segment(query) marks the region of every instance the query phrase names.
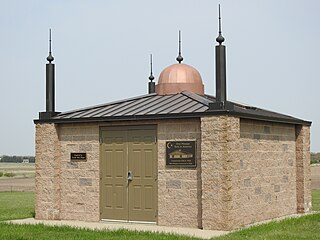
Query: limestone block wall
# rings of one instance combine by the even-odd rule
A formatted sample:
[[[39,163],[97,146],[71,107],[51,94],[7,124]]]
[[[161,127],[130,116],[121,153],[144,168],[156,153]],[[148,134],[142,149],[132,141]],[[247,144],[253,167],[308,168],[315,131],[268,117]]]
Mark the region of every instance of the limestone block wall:
[[[296,126],[296,170],[297,172],[296,177],[297,187],[296,185],[297,195],[297,212],[302,213],[311,211],[312,204],[311,199],[311,179],[310,156],[310,127],[306,126]]]
[[[310,197],[309,138],[309,127],[261,121],[242,119],[236,117],[219,116],[215,117],[201,117],[201,153],[203,224],[204,229],[212,229],[231,230],[252,223],[281,216],[292,214],[298,211],[305,212],[310,209]]]
[[[237,187],[237,183],[233,181],[232,176],[234,169],[234,163],[239,157],[238,147],[240,134],[240,123],[238,118],[223,116],[219,116],[217,117],[205,117],[201,118],[201,167],[202,189],[202,223],[204,229],[223,230],[233,229],[233,224],[231,212],[233,205],[233,190]]]
[[[311,209],[310,153],[310,127],[243,119],[229,116],[209,116],[195,119],[139,121],[106,123],[102,126],[135,125],[153,124],[157,126],[158,156],[158,224],[163,225],[222,230],[231,230],[254,222],[299,212],[307,212]],[[99,203],[100,199],[99,152],[99,124],[43,124],[36,124],[36,219],[63,219],[93,221],[100,221]],[[197,141],[197,168],[174,168],[165,166],[165,143],[174,140]],[[70,152],[87,152],[87,162],[70,162]]]
[[[100,198],[100,192],[99,185],[100,181],[99,170],[99,124],[59,124],[59,136],[61,152],[61,171],[60,176],[61,198],[61,207],[60,211],[61,219],[67,220],[98,221],[100,220],[99,204]],[[85,152],[87,157],[86,162],[74,162],[70,161],[70,152]]]
[[[99,204],[99,128],[98,124],[36,124],[36,219],[55,219],[93,221],[100,221]],[[70,152],[87,152],[87,161],[83,162],[70,162]]]
[[[60,219],[60,207],[61,203],[60,198],[60,154],[61,150],[58,137],[58,130],[56,124],[36,124],[36,134],[35,138],[36,144],[35,152],[36,158],[35,167],[36,171],[35,182],[35,191],[36,195],[35,211],[37,219],[46,219],[51,220]]]
[[[38,219],[58,219],[73,220],[100,221],[99,204],[100,197],[99,182],[99,124],[37,124],[36,129],[36,201],[36,215]],[[159,225],[201,228],[201,184],[200,169],[201,163],[200,120],[198,119],[182,120],[143,121],[114,123],[107,123],[103,126],[157,124],[158,132],[158,219]],[[174,140],[197,140],[197,168],[169,168],[165,166],[165,142]],[[70,162],[70,152],[87,152],[87,162]]]
[[[240,121],[240,136],[238,148],[239,152],[239,158],[234,160],[234,171],[232,175],[233,182],[237,184],[232,193],[233,197],[231,216],[234,220],[235,225],[241,226],[260,221],[277,217],[296,213],[296,166],[295,125],[242,119]]]
[[[202,228],[201,219],[201,181],[200,172],[201,160],[200,127],[200,118],[187,120],[164,120],[158,122],[158,224],[168,226],[176,226],[198,228]],[[178,168],[166,167],[165,162],[165,142],[172,140],[197,140],[197,168]]]

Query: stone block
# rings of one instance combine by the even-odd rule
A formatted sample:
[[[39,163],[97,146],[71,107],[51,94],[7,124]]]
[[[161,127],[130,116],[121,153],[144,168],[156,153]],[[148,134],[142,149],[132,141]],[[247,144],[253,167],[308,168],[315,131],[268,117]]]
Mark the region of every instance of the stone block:
[[[282,176],[282,181],[281,179],[282,183],[287,183],[289,179],[290,178],[286,175]]]
[[[255,194],[261,194],[261,187],[256,187],[255,190]]]
[[[72,135],[63,135],[59,137],[60,141],[63,141],[68,142],[72,141]]]
[[[264,126],[264,131],[262,131],[266,134],[270,134],[271,132],[271,130],[270,126]]]
[[[245,180],[244,178],[243,185],[245,187],[250,187],[251,185],[251,179],[250,178],[246,178]]]
[[[274,192],[280,192],[280,185],[274,185]]]
[[[88,135],[86,136],[85,137],[85,141],[88,142],[98,142],[99,140],[99,135]]]
[[[92,151],[92,144],[85,143],[87,144],[79,144],[79,151],[82,152]]]
[[[72,140],[75,142],[85,141],[85,136],[78,136],[76,135],[72,137]]]
[[[171,188],[176,189],[181,189],[181,181],[179,180],[167,180],[166,183],[166,187],[167,189]]]

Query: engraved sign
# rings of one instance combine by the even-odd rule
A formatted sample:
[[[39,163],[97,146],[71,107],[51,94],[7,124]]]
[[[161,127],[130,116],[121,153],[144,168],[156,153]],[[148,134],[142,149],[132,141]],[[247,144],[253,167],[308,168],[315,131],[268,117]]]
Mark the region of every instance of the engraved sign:
[[[70,159],[72,160],[70,161],[86,161],[86,153],[71,153]]]
[[[166,144],[166,166],[179,167],[196,167],[196,142],[194,141],[167,141]]]

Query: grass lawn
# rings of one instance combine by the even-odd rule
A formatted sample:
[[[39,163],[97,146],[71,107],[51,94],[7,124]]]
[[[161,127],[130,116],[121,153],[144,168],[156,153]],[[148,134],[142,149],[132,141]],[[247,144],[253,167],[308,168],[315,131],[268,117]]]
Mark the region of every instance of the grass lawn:
[[[30,218],[34,216],[34,193],[32,192],[0,192],[0,221],[5,220],[19,219],[26,218]]]
[[[156,234],[148,232],[130,231],[125,230],[107,231],[98,231],[83,229],[76,229],[69,227],[56,227],[40,225],[22,225],[18,226],[12,224],[0,223],[0,239],[25,240],[54,240],[58,239],[69,240],[96,240],[100,239],[117,240],[123,239],[146,240],[154,240],[152,239],[161,240],[175,240],[173,239],[182,240],[195,240],[199,238],[194,238],[174,235],[170,234]]]
[[[156,239],[162,239],[170,240],[172,239],[185,240],[198,239],[194,238],[163,234],[156,234],[144,232],[121,230],[113,231],[97,231],[81,229],[76,229],[68,227],[53,227],[41,225],[17,225],[2,223],[0,223],[0,239],[41,240],[62,239],[67,240],[72,239],[82,240],[105,239],[135,239],[139,240]],[[307,240],[319,239],[320,233],[320,214],[315,214],[297,218],[289,219],[278,222],[273,222],[253,227],[232,233],[222,237],[214,238],[214,240],[240,240],[244,239],[261,240],[282,240],[309,239]]]
[[[311,240],[319,240],[320,236],[320,213],[317,214],[309,215],[297,218],[288,219],[277,222],[276,221],[261,225],[255,226],[232,233],[221,237],[215,238],[215,240],[240,240],[244,239],[257,240]]]
[[[320,190],[313,190],[312,193],[312,200],[313,210],[316,211],[320,211]]]

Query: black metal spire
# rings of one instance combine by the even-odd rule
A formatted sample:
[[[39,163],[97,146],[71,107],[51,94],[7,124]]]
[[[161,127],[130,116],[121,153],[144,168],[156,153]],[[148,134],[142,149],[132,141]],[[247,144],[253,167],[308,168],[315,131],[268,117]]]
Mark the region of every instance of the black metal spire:
[[[150,73],[149,80],[152,82],[154,80],[153,71],[152,54],[150,54]]]
[[[225,39],[224,38],[221,33],[221,24],[220,3],[219,5],[219,34],[216,40],[216,41],[220,44],[215,46],[216,78],[216,101],[212,103],[209,103],[209,111],[212,110],[230,110],[234,109],[234,107],[232,103],[228,101],[227,100],[226,78],[226,46],[222,45]]]
[[[51,42],[51,28],[49,31],[49,54],[47,58],[47,59],[49,63],[46,64],[46,111],[44,112],[40,112],[39,115],[39,119],[49,119],[58,114],[58,113],[60,113],[55,111],[55,64],[51,62],[55,59],[52,55]]]
[[[54,59],[53,55],[52,57],[51,42],[51,29],[49,29],[49,54],[47,58],[47,59],[49,62],[50,64]]]
[[[224,38],[222,35],[221,26],[221,20],[220,7],[220,3],[219,6],[219,34],[217,38],[216,37],[216,41],[221,45],[223,41],[224,42],[225,39]]]
[[[179,53],[177,58],[176,59],[179,63],[180,64],[183,60],[183,58],[181,54],[181,32],[179,29]]]
[[[150,54],[150,74],[149,78],[150,82],[148,84],[148,92],[149,94],[154,93],[155,93],[155,82],[153,82],[154,78],[153,73],[153,67],[152,54]]]

